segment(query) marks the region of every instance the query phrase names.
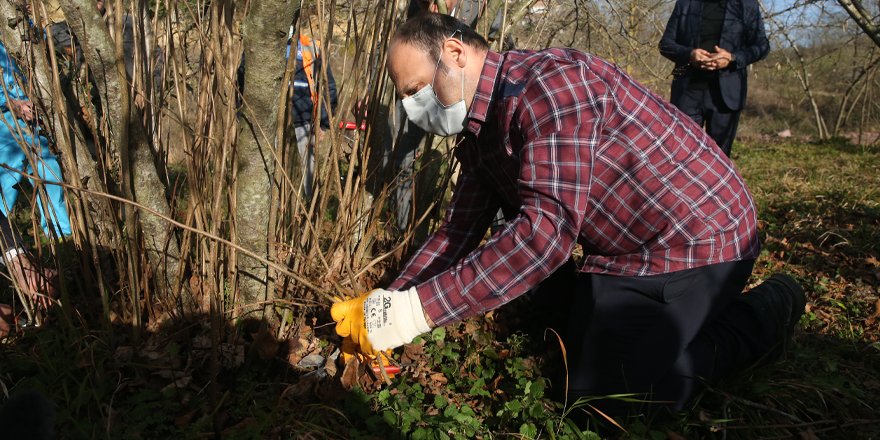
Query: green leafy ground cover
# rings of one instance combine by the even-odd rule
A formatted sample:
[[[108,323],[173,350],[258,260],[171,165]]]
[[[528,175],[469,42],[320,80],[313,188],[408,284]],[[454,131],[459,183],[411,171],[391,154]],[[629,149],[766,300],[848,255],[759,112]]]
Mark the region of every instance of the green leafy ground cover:
[[[52,325],[17,336],[0,345],[0,392],[12,394],[27,389],[38,389],[55,404],[57,438],[104,438],[137,439],[198,438],[262,439],[267,438],[598,438],[574,423],[570,415],[548,398],[551,384],[540,374],[548,365],[559,364],[560,350],[545,351],[540,332],[524,330],[516,318],[517,304],[484,318],[436,330],[396,355],[404,370],[389,386],[358,371],[326,364],[324,368],[302,367],[307,354],[329,356],[335,349],[330,326],[303,332],[296,341],[277,341],[253,323],[240,323],[228,337],[213,340],[208,320],[198,318],[154,331],[135,343],[124,326],[107,330],[92,323],[100,308],[91,294],[73,294],[71,319],[57,316]],[[878,438],[880,430],[880,150],[833,142],[737,145],[734,157],[752,189],[759,207],[764,248],[753,277],[756,282],[776,271],[790,272],[807,288],[809,309],[796,331],[794,350],[780,363],[745,373],[703,393],[690,409],[671,421],[622,420],[624,432],[611,426],[610,436],[628,438],[804,438]],[[360,383],[369,391],[345,390],[340,383]],[[591,410],[587,402],[567,411]],[[327,322],[327,315],[317,314],[314,323]]]

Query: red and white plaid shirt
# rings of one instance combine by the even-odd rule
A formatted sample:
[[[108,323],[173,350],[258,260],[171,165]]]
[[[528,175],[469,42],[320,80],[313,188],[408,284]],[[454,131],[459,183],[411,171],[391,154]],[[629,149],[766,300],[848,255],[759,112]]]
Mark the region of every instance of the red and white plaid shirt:
[[[415,286],[427,314],[438,326],[497,308],[537,285],[570,258],[575,244],[582,245],[585,257],[580,271],[625,276],[654,275],[718,263],[755,258],[759,251],[754,202],[743,180],[732,163],[698,125],[679,110],[638,83],[614,65],[594,56],[570,48],[536,51],[488,52],[468,118],[455,153],[463,168],[444,222],[407,264],[401,276],[388,287],[396,291]],[[510,220],[482,246],[478,246],[500,206]]]

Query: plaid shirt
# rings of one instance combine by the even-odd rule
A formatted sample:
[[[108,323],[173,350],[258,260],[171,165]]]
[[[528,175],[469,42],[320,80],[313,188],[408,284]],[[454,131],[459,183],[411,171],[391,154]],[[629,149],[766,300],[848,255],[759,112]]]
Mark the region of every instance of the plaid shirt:
[[[488,53],[465,128],[455,153],[463,168],[444,222],[408,263],[400,277],[388,287],[394,291],[416,286],[425,311],[435,324],[441,325],[491,310],[530,290],[570,258],[576,243],[583,247],[582,272],[629,276],[644,276],[757,257],[759,250],[754,202],[743,180],[730,161],[692,120],[610,63],[592,55],[569,49]],[[510,221],[483,245],[478,246],[499,207]]]

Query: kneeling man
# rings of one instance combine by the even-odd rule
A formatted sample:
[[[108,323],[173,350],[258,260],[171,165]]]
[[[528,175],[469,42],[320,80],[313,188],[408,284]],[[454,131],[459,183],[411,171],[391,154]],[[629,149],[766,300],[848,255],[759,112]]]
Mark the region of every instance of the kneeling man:
[[[405,23],[392,39],[387,67],[410,121],[437,135],[457,135],[456,156],[463,167],[445,221],[406,265],[400,277],[389,286],[333,306],[338,333],[365,355],[399,346],[428,330],[495,309],[538,286],[557,270],[565,270],[577,244],[584,252],[570,283],[571,302],[557,305],[572,312],[566,343],[569,353],[569,398],[636,392],[677,410],[684,406],[702,381],[712,382],[751,363],[779,355],[805,306],[804,292],[790,276],[775,275],[750,292],[742,293],[759,252],[755,205],[749,190],[733,164],[700,127],[687,116],[606,60],[571,48],[494,53],[483,38],[451,17],[426,13]],[[507,218],[506,226],[480,245],[497,209],[502,208]]]

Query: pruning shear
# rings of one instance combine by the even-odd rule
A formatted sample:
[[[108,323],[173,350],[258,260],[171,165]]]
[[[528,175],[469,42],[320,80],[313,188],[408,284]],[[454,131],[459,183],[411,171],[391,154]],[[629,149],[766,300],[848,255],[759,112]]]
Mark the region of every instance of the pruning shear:
[[[376,376],[381,377],[387,376],[390,379],[401,372],[400,364],[391,360],[392,350],[388,350],[381,352],[375,357],[363,354],[357,351],[354,342],[347,338],[343,340],[341,349],[343,361],[346,365],[351,358],[356,357],[361,362],[368,363],[369,368]]]
[[[384,371],[390,378],[394,378],[393,377],[401,372],[400,366],[394,365],[384,365]],[[371,368],[374,374],[381,375],[381,369],[379,365],[377,360],[373,360],[371,363]]]

